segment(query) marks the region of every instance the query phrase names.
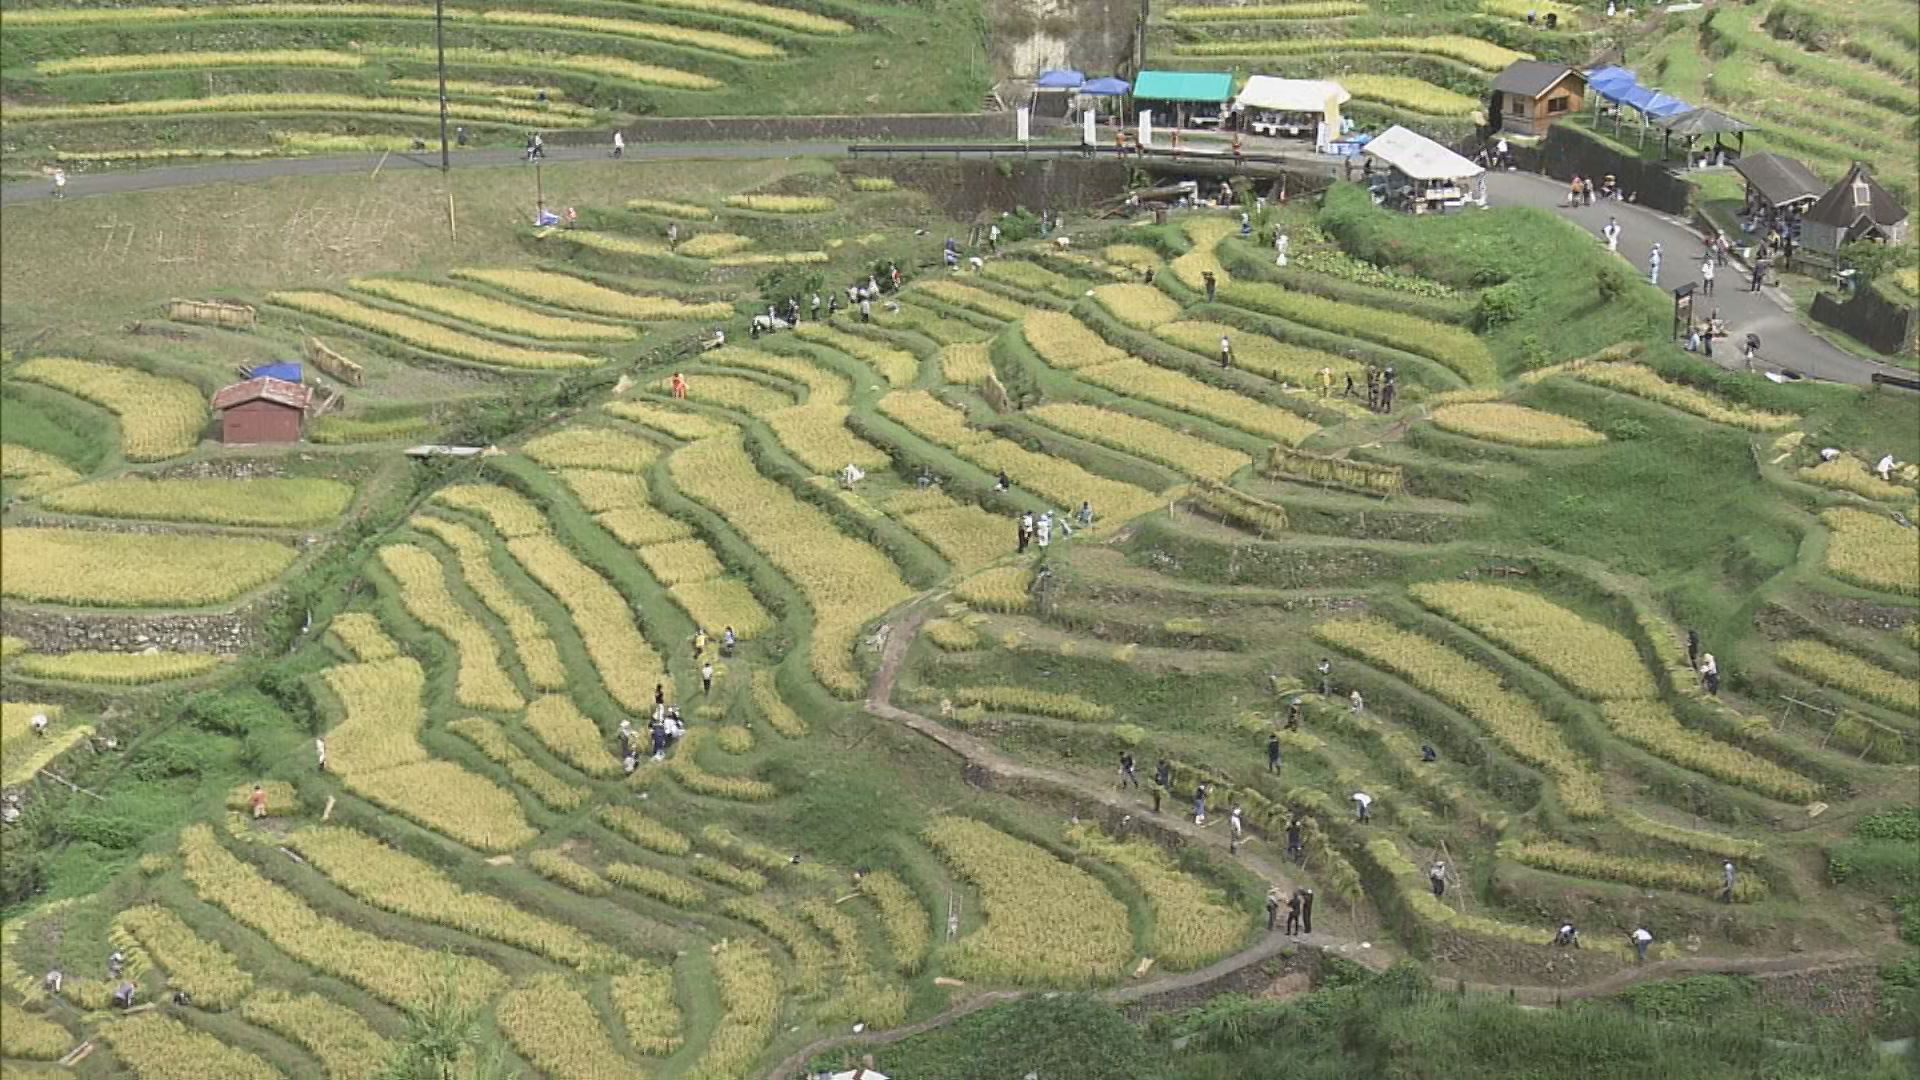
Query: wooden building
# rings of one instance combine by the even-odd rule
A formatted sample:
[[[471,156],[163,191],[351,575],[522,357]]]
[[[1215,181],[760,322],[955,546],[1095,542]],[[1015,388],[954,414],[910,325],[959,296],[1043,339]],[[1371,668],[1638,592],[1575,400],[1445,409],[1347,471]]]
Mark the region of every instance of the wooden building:
[[[301,384],[265,377],[251,379],[225,387],[213,396],[212,407],[221,417],[221,440],[224,445],[300,442],[305,413],[312,399],[312,390]]]
[[[1582,109],[1588,85],[1587,75],[1566,65],[1539,61],[1517,61],[1504,70],[1492,84],[1491,115],[1499,131],[1526,136],[1544,136],[1553,123]]]
[[[1895,244],[1903,242],[1909,234],[1910,219],[1907,210],[1871,176],[1864,165],[1855,163],[1843,177],[1802,215],[1800,243],[1803,250],[1831,257],[1849,242],[1866,239]]]

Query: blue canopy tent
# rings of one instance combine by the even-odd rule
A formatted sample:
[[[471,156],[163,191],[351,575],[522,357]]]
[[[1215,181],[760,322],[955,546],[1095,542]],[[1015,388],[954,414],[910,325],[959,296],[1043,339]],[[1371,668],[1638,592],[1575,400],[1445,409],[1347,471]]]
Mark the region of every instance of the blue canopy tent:
[[[1042,72],[1035,80],[1034,85],[1035,90],[1079,90],[1087,81],[1083,73],[1073,69],[1056,69]]]
[[[303,383],[303,369],[301,364],[296,362],[278,362],[253,367],[245,373],[248,378],[269,378],[292,383]]]
[[[1087,82],[1078,89],[1083,95],[1113,97],[1124,96],[1130,92],[1131,86],[1127,81],[1113,77],[1104,77]]]
[[[1587,73],[1589,87],[1596,92],[1615,100],[1612,95],[1638,84],[1637,76],[1630,70],[1615,66],[1609,66],[1595,69]]]

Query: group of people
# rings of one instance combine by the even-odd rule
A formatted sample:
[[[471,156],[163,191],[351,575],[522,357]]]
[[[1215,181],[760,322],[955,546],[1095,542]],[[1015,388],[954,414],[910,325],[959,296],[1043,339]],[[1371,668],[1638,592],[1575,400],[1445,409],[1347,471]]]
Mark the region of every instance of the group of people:
[[[1057,516],[1050,510],[1044,511],[1036,517],[1031,511],[1024,511],[1017,517],[1017,553],[1024,554],[1031,544],[1044,551],[1049,547],[1056,526],[1063,536],[1071,535],[1076,521],[1081,528],[1091,527],[1094,520],[1094,512],[1089,501],[1084,501],[1071,518],[1063,512]],[[1004,470],[997,477],[996,490],[1005,491],[1010,488],[1010,480]]]
[[[1397,392],[1397,373],[1394,367],[1369,364],[1364,367],[1365,397],[1368,410],[1383,414],[1392,412]],[[1333,396],[1333,369],[1329,366],[1323,368],[1317,373],[1321,395],[1324,399]],[[1358,398],[1361,392],[1350,370],[1345,376],[1345,386],[1339,395],[1344,398]]]
[[[1624,201],[1624,192],[1613,174],[1607,174],[1598,180],[1575,175],[1569,180],[1568,207],[1593,206],[1596,200]]]
[[[1313,891],[1305,888],[1297,889],[1283,900],[1281,890],[1277,887],[1270,889],[1266,897],[1267,927],[1269,931],[1275,930],[1279,912],[1284,903],[1286,914],[1284,933],[1288,936],[1312,933]]]

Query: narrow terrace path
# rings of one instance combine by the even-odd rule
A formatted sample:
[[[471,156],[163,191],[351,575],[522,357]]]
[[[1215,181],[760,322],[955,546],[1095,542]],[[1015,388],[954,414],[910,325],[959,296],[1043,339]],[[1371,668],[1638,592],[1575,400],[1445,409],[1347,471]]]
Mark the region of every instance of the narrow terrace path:
[[[923,596],[898,612],[888,626],[887,641],[864,707],[872,715],[902,724],[953,752],[969,766],[1002,781],[1052,787],[1106,807],[1137,815],[1140,807],[1112,790],[1073,773],[1016,762],[979,739],[890,703],[899,671],[932,606],[932,598]],[[1473,992],[1506,996],[1518,1004],[1545,1007],[1570,999],[1606,996],[1643,981],[1700,973],[1784,974],[1811,973],[1854,966],[1872,959],[1865,953],[1832,952],[1782,957],[1681,957],[1623,969],[1585,986],[1565,988],[1468,982],[1464,985]],[[1212,983],[1298,946],[1328,951],[1380,971],[1402,955],[1389,943],[1363,943],[1328,932],[1290,938],[1273,931],[1240,952],[1198,970],[1108,989],[1099,995],[1111,1004],[1131,1003]],[[988,1007],[1020,999],[1027,991],[998,990],[976,994],[925,1020],[902,1028],[825,1037],[794,1051],[767,1074],[773,1080],[803,1077],[808,1062],[834,1049],[883,1046],[935,1030]],[[1176,813],[1135,818],[1142,823],[1173,832],[1188,842],[1225,848],[1226,836],[1198,828]],[[1279,865],[1251,851],[1244,851],[1234,859],[1286,892],[1295,886]]]

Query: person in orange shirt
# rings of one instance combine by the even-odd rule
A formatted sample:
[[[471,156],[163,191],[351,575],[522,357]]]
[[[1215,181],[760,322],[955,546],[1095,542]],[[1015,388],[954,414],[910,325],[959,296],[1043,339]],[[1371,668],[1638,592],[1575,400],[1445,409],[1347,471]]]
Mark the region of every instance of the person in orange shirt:
[[[1244,149],[1244,139],[1243,134],[1236,132],[1232,141],[1232,152],[1237,162],[1243,157]]]
[[[266,814],[268,796],[261,785],[255,784],[249,797],[249,803],[251,810],[251,816],[256,819],[264,818]]]
[[[688,382],[682,373],[676,372],[672,377],[670,385],[672,396],[676,399],[686,399],[688,395]]]

